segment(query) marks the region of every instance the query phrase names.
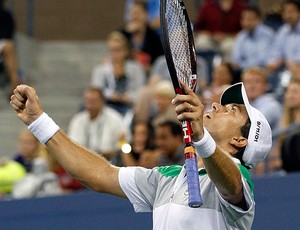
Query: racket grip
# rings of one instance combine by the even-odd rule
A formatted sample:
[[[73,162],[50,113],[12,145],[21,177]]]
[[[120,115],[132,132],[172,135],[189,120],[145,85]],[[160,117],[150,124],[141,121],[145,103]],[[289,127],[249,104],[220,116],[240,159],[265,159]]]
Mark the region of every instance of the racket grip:
[[[201,195],[200,189],[199,176],[198,171],[197,158],[194,151],[188,151],[189,148],[186,148],[188,152],[185,152],[185,160],[187,177],[188,191],[189,196],[188,201],[188,203],[189,207],[196,208],[202,206],[203,202]]]

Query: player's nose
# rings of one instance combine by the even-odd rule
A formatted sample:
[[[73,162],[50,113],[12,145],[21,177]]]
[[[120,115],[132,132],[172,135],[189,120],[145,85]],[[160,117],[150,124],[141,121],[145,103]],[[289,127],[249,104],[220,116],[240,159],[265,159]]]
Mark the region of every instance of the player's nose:
[[[215,102],[213,102],[212,105],[212,110],[216,112],[219,112],[223,110],[224,108],[225,107],[220,104]]]

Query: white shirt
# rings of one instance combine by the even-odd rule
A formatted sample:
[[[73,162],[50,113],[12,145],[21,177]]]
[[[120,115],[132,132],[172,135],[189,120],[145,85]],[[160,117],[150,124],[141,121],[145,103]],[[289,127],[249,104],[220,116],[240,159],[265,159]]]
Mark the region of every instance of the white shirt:
[[[188,205],[188,200],[187,185],[185,173],[185,167],[176,165],[178,166],[171,166],[159,167],[152,169],[147,169],[140,167],[132,167],[122,168],[119,172],[119,182],[123,191],[133,205],[136,212],[153,212],[153,229],[158,230],[180,230],[184,229],[195,230],[201,229],[210,230],[242,230],[246,230],[250,229],[254,218],[255,203],[253,199],[253,187],[248,170],[239,165],[243,183],[243,190],[248,209],[244,210],[227,202],[223,199],[214,185],[206,173],[204,168],[199,170],[199,176],[203,205],[199,208],[190,208]]]
[[[128,129],[124,123],[122,117],[119,113],[112,109],[108,107],[104,107],[101,112],[95,120],[90,120],[89,113],[85,111],[80,112],[74,116],[71,120],[69,125],[68,134],[71,139],[84,146],[90,149],[99,153],[105,152],[116,151],[118,147],[118,143],[120,134],[128,134]]]
[[[109,98],[112,94],[112,93],[116,91],[116,80],[115,80],[113,68],[110,62],[105,62],[94,67],[92,74],[90,85],[99,88],[103,91],[105,98]],[[128,93],[131,103],[137,101],[138,91],[141,87],[145,85],[146,81],[146,76],[145,72],[140,64],[133,60],[126,60],[124,67],[124,74],[128,79],[125,91]]]

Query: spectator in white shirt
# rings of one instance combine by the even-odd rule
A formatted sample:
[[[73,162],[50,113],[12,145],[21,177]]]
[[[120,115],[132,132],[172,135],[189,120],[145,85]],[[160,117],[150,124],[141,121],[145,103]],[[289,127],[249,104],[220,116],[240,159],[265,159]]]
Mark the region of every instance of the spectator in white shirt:
[[[91,87],[86,90],[83,95],[84,99],[84,104],[85,110],[78,113],[71,119],[68,130],[68,133],[71,138],[78,143],[102,155],[109,160],[113,157],[115,153],[118,149],[118,145],[119,139],[122,135],[128,135],[128,129],[124,123],[122,116],[118,112],[113,109],[106,106],[104,97],[101,90]]]

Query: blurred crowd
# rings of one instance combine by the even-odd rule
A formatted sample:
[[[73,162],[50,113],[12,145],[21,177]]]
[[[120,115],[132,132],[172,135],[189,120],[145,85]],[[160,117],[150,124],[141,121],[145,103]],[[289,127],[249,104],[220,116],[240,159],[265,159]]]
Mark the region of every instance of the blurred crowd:
[[[263,8],[259,1],[233,0],[202,0],[199,5],[196,18],[193,24],[195,45],[197,53],[197,87],[196,92],[202,100],[207,110],[211,109],[211,103],[218,103],[224,89],[237,82],[243,82],[251,104],[265,115],[273,131],[273,147],[267,158],[251,171],[253,176],[261,176],[300,171],[300,85],[300,0],[271,1],[267,8]],[[89,87],[84,90],[79,111],[70,120],[67,133],[75,142],[98,153],[117,166],[131,166],[136,165],[149,168],[161,165],[184,164],[182,130],[171,101],[175,96],[162,47],[159,17],[159,0],[138,1],[126,0],[124,11],[124,25],[120,28],[114,28],[106,39],[107,51],[106,58],[91,70]],[[13,159],[1,159],[0,164],[0,194],[9,194],[15,198],[19,198],[63,193],[86,189],[69,176],[51,156],[46,147],[40,144],[30,132],[21,130],[18,140],[18,151]],[[22,80],[18,74],[17,60],[12,61],[13,68],[10,68],[5,47],[9,47],[14,58],[14,36],[5,36],[0,28],[0,49],[3,71],[8,77],[11,89]],[[1,28],[5,13],[1,8],[0,23]]]

